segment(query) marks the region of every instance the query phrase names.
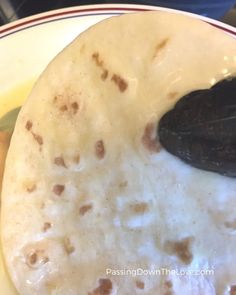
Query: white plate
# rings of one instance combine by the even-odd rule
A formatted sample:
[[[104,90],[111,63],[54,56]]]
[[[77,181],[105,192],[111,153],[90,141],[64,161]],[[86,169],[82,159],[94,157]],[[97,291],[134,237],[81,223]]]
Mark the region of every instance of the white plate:
[[[155,10],[170,11],[193,16],[209,23],[223,30],[236,38],[236,29],[232,27],[211,19],[189,13],[163,8],[153,6],[133,5],[118,4],[108,5],[98,5],[82,6],[51,11],[26,18],[10,24],[0,27],[0,94],[4,93],[26,81],[35,80],[40,74],[52,58],[77,36],[80,33],[92,25],[106,18],[124,13],[136,12],[147,10]],[[17,294],[6,280],[6,274],[4,270],[0,252],[0,293],[6,295],[13,295]],[[0,100],[0,106],[5,103],[2,96]]]
[[[148,10],[176,11],[169,9],[151,6],[114,4],[112,5],[95,5],[75,7],[56,10],[40,14],[0,27],[0,63],[1,67],[0,76],[0,92],[3,92],[11,87],[24,81],[38,76],[53,57],[80,33],[95,23],[111,16],[126,13]],[[232,27],[208,18],[184,12],[177,12],[179,13],[191,15],[196,18],[199,18],[235,36],[236,36],[236,29]]]

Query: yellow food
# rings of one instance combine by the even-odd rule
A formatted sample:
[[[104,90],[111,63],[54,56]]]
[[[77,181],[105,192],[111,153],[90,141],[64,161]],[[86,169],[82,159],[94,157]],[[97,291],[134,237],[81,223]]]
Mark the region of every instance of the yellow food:
[[[8,149],[10,143],[11,133],[7,132],[0,132],[0,188],[1,190],[2,179],[4,170],[4,166],[7,153]]]
[[[32,88],[34,82],[34,78],[20,85],[15,86],[5,93],[1,93],[0,96],[0,117],[1,117],[8,112],[17,107],[22,105],[25,100],[28,96]]]
[[[11,110],[23,104],[29,93],[32,87],[34,80],[28,81],[21,85],[16,86],[7,92],[0,95],[0,118],[6,113]],[[18,293],[15,289],[7,273],[4,263],[2,254],[1,245],[0,247],[0,293],[6,295],[18,295]],[[11,134],[6,132],[0,132],[0,191],[1,189],[2,179],[3,175],[5,159],[10,141]]]

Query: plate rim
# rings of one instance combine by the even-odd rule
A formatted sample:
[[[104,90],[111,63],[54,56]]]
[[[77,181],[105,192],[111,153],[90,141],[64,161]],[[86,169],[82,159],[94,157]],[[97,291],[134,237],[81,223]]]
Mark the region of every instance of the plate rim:
[[[7,24],[0,27],[0,39],[1,39],[10,35],[29,28],[49,22],[57,21],[68,18],[74,18],[83,16],[94,15],[109,14],[113,15],[132,12],[137,12],[154,10],[159,11],[164,11],[186,15],[199,19],[212,25],[224,31],[234,37],[236,37],[236,28],[227,24],[221,22],[207,17],[192,13],[184,11],[168,8],[158,6],[137,4],[92,4],[90,5],[82,5],[63,8],[44,12],[23,18],[13,22]]]

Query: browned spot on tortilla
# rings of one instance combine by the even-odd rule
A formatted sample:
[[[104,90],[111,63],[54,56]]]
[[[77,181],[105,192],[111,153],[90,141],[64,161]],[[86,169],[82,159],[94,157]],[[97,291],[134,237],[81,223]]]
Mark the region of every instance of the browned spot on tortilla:
[[[34,250],[36,251],[31,251],[30,253],[26,255],[26,264],[30,267],[35,267],[37,268],[40,264],[44,264],[48,262],[50,260],[44,254],[44,250]]]
[[[113,74],[112,78],[111,79],[118,87],[121,92],[123,92],[127,89],[128,85],[126,81],[120,76],[116,74]]]
[[[192,237],[188,237],[178,241],[167,241],[165,245],[165,248],[168,253],[175,255],[185,264],[190,264],[193,258],[193,256],[190,249],[193,241],[193,239]]]
[[[104,63],[103,60],[101,60],[98,52],[96,52],[92,54],[92,57],[95,62],[97,66],[102,67]]]
[[[172,288],[173,286],[172,282],[169,280],[168,280],[164,282],[164,286],[167,288]]]
[[[53,186],[53,191],[56,195],[60,196],[63,192],[65,188],[65,186],[63,185],[57,184]]]
[[[161,51],[164,49],[169,41],[169,38],[166,38],[164,39],[159,43],[156,45],[153,57],[153,59],[158,56],[158,55],[160,52]]]
[[[26,123],[25,128],[29,131],[30,131],[33,125],[33,124],[29,119]]]
[[[68,110],[68,109],[67,105],[63,105],[60,107],[60,111],[64,112]]]
[[[136,213],[142,214],[148,210],[148,204],[144,202],[140,202],[140,203],[133,204],[130,206],[132,210]]]
[[[106,80],[108,76],[108,70],[106,69],[104,69],[101,75],[101,79],[104,80]]]
[[[104,158],[105,154],[105,149],[104,144],[102,140],[98,140],[95,144],[95,152],[96,156],[100,159]]]
[[[55,95],[53,99],[53,103],[55,104],[60,100],[61,100],[63,96],[60,94],[56,94],[58,95]]]
[[[178,92],[174,91],[176,92],[171,92],[167,94],[167,98],[171,100],[172,99],[176,98],[176,97],[178,94]]]
[[[45,222],[43,226],[43,232],[45,232],[52,227],[52,224],[49,222]]]
[[[26,123],[25,127],[29,132],[30,130],[33,137],[37,142],[39,145],[43,145],[43,140],[41,136],[37,134],[32,131],[31,132],[33,125],[33,123],[32,122],[28,120]]]
[[[81,206],[79,210],[79,214],[82,215],[82,216],[90,210],[92,209],[92,204],[87,204],[82,206]]]
[[[101,278],[103,279],[99,279],[99,286],[91,292],[88,293],[88,295],[110,295],[112,290],[112,283],[110,279],[105,279]]]
[[[36,184],[31,184],[27,185],[26,189],[28,193],[31,193],[35,191],[37,187]]]
[[[122,181],[119,185],[120,188],[124,188],[127,187],[128,183],[128,181]]]
[[[36,252],[29,254],[28,259],[28,263],[31,265],[35,264],[37,261],[37,256]]]
[[[144,130],[143,136],[142,136],[141,140],[145,148],[147,148],[150,152],[154,153],[155,152],[159,152],[161,148],[161,146],[158,140],[157,141],[156,128],[156,124],[155,124],[152,122],[151,122],[147,124]]]
[[[236,285],[232,285],[230,288],[230,293],[228,294],[232,295],[236,295]]]
[[[39,135],[33,132],[32,133],[33,137],[35,140],[39,145],[43,145],[43,138]]]
[[[80,154],[79,153],[77,154],[73,157],[73,161],[75,164],[79,164],[80,160]]]
[[[136,283],[136,287],[139,289],[144,289],[145,284],[144,283],[143,281],[137,280]]]
[[[63,158],[64,157],[56,157],[54,160],[54,164],[58,166],[63,166],[61,167],[67,168],[65,164],[65,162]]]
[[[224,223],[227,228],[236,229],[236,219],[232,220],[234,221],[227,221]]]
[[[77,102],[73,102],[71,105],[72,111],[73,109],[73,114],[76,114],[79,108],[79,106]]]
[[[63,245],[64,243],[64,248],[66,252],[68,255],[74,252],[75,250],[74,246],[71,244],[71,242],[69,238],[65,238],[64,241]]]
[[[104,61],[100,58],[100,56],[98,52],[96,52],[92,54],[92,57],[95,62],[96,65],[101,68],[102,72],[100,76],[103,81],[105,81],[107,79],[108,75],[108,71],[105,67],[104,65]]]
[[[167,281],[165,281],[164,284],[165,291],[163,295],[174,295],[173,291],[172,290],[173,285],[171,281],[169,280]]]

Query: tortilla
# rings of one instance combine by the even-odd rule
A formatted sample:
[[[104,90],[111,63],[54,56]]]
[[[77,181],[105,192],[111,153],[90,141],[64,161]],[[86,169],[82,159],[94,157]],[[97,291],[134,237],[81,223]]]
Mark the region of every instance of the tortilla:
[[[19,115],[7,158],[2,197],[2,243],[8,270],[17,289],[21,295],[41,294],[78,295],[179,294],[183,295],[218,294],[232,290],[236,281],[236,234],[236,180],[190,167],[166,152],[160,145],[156,136],[156,130],[160,117],[175,104],[180,97],[195,89],[207,88],[228,75],[236,75],[236,43],[233,38],[205,23],[185,16],[162,12],[145,12],[114,17],[99,23],[82,34],[52,61],[39,79]],[[183,272],[198,271],[194,274],[183,275]]]

